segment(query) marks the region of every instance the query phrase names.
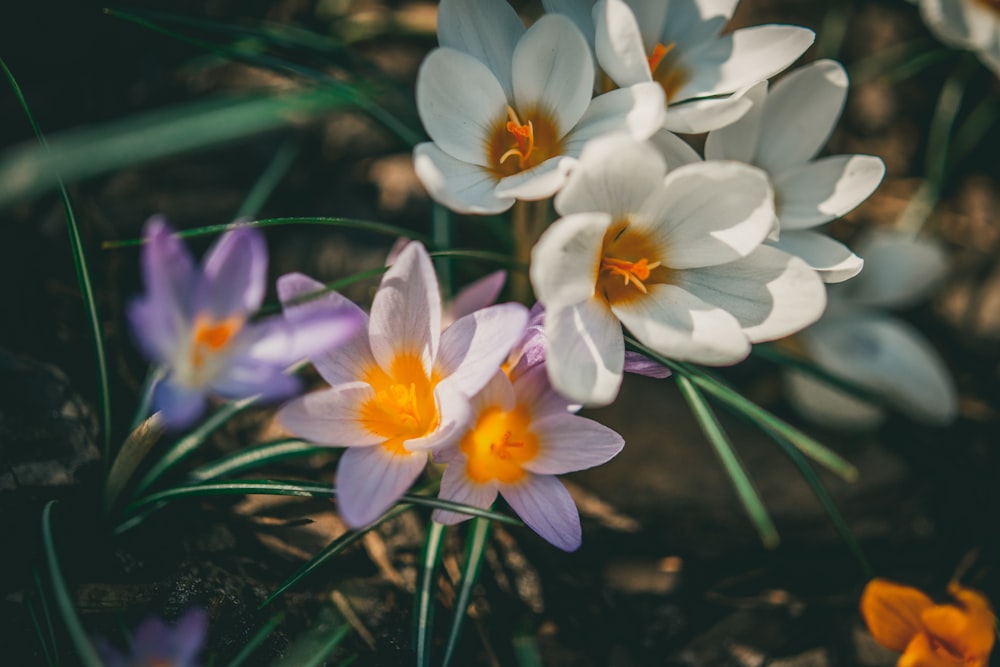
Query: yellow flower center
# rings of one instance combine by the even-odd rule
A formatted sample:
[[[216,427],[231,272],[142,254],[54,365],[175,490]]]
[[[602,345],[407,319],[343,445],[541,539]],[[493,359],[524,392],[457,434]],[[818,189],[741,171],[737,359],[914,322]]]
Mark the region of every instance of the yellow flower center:
[[[433,374],[428,377],[418,356],[405,352],[394,359],[388,373],[375,364],[365,373],[363,379],[371,385],[376,394],[361,407],[360,420],[366,429],[375,434],[385,438],[383,446],[395,454],[410,454],[403,445],[404,441],[426,436],[438,427],[440,418],[433,391],[439,379]]]
[[[474,426],[462,439],[459,446],[466,458],[466,473],[471,480],[480,484],[495,480],[502,483],[511,484],[518,482],[527,474],[522,465],[536,458],[539,450],[539,439],[530,429],[530,413],[526,406],[519,405],[509,412],[497,407],[489,408],[481,412]]]
[[[597,292],[610,304],[626,302],[640,297],[648,292],[647,285],[665,283],[669,282],[670,270],[662,264],[663,250],[656,245],[648,235],[631,228],[628,219],[612,224],[606,232],[603,240],[597,279]]]
[[[678,92],[690,79],[690,75],[682,65],[677,55],[674,51],[676,44],[672,42],[665,45],[661,43],[656,44],[647,59],[649,67],[653,80],[660,84],[665,93],[668,104],[672,101]]]
[[[519,173],[537,166],[552,157],[562,154],[561,134],[552,116],[541,109],[528,109],[522,117],[508,104],[506,114],[497,120],[488,134],[486,149],[489,169],[498,179]]]
[[[244,321],[242,317],[233,316],[220,321],[215,320],[209,315],[202,313],[195,318],[191,344],[189,350],[189,359],[192,369],[196,371],[202,368],[210,357],[217,355],[223,351],[242,328]]]

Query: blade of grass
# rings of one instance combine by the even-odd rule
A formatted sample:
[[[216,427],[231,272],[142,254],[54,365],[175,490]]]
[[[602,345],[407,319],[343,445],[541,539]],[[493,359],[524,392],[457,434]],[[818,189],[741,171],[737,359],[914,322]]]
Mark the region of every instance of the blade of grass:
[[[285,141],[276,152],[249,192],[235,215],[235,219],[250,218],[255,216],[264,205],[294,163],[301,150],[301,140],[296,136]]]
[[[484,519],[478,518],[472,521],[470,530],[466,542],[466,553],[459,590],[455,600],[453,617],[448,638],[446,642],[442,667],[449,667],[453,658],[465,619],[470,601],[472,592],[481,567],[488,541],[491,524]]]
[[[331,448],[314,445],[298,439],[284,439],[253,447],[224,457],[198,468],[189,474],[189,479],[193,481],[204,481],[224,476],[242,472],[278,461],[329,452]]]
[[[243,647],[237,655],[228,663],[227,667],[240,667],[250,656],[280,624],[285,616],[284,612],[280,612],[270,618],[254,635]]]
[[[234,416],[254,404],[258,397],[253,396],[230,402],[215,412],[186,436],[178,440],[163,457],[154,464],[138,484],[133,493],[133,497],[140,495],[175,465],[192,453],[205,442],[210,435]]]
[[[45,590],[41,577],[37,568],[33,568],[33,572],[36,588],[38,592],[41,606],[47,629],[55,663],[59,665],[60,661],[59,649],[56,637],[52,614],[46,597]]]
[[[452,246],[451,214],[447,208],[436,203],[432,207],[432,231],[433,247],[447,249]],[[436,269],[444,298],[450,298],[453,291],[453,285],[451,261],[446,257],[441,257],[435,263]]]
[[[46,560],[54,596],[71,640],[84,667],[102,667],[103,662],[99,657],[84,629],[77,614],[60,566],[52,532],[51,513],[56,501],[52,500],[45,505],[42,514],[41,527]]]
[[[290,124],[350,104],[348,99],[329,90],[305,90],[282,95],[262,95],[210,100],[150,112],[96,126],[67,131],[49,142],[50,151],[31,148],[14,149],[0,160],[0,206],[21,198],[35,196],[59,184],[60,180],[75,181],[130,165],[184,152],[230,142]]]
[[[350,626],[334,616],[331,612],[324,610],[315,626],[294,641],[281,658],[272,663],[272,667],[318,667],[325,664],[328,657],[342,642],[350,631]]]
[[[534,637],[529,634],[518,634],[513,639],[513,646],[515,659],[519,667],[544,667],[541,655]]]
[[[55,667],[55,663],[51,654],[48,639],[43,631],[33,604],[30,595],[25,598],[25,604],[29,617],[34,628],[40,644],[45,662],[48,667]]]
[[[677,384],[706,437],[713,446],[760,538],[766,548],[775,548],[779,542],[779,535],[752,481],[748,475],[738,455],[710,406],[691,380],[683,375],[678,375]]]
[[[414,646],[417,667],[429,667],[430,663],[434,608],[434,597],[437,572],[441,557],[441,552],[445,534],[445,525],[432,521],[429,525],[423,547],[421,559],[422,566],[415,593],[414,604]]]
[[[336,539],[284,581],[257,609],[261,609],[267,606],[285,592],[320,567],[330,559],[362,539],[366,533],[385,522],[398,516],[410,509],[410,504],[402,504],[394,507],[385,513],[371,524],[361,529],[348,532]]]
[[[857,468],[838,454],[796,428],[755,404],[725,384],[704,371],[693,366],[668,359],[626,335],[626,342],[631,346],[669,368],[677,374],[687,377],[701,389],[713,397],[734,414],[738,415],[755,425],[773,438],[777,435],[784,437],[808,457],[849,482],[857,480]]]
[[[53,169],[49,176],[58,187],[66,221],[77,279],[85,305],[95,353],[98,377],[98,391],[101,420],[102,446],[102,459],[105,470],[110,466],[111,412],[109,384],[107,366],[100,321],[86,257],[75,214],[60,170]],[[39,147],[33,150],[35,154],[47,158],[51,155],[48,142],[37,123],[15,78],[4,61],[0,58],[0,64],[10,85],[36,136]],[[0,191],[3,191],[5,180],[0,174]],[[16,172],[18,177],[23,175]]]

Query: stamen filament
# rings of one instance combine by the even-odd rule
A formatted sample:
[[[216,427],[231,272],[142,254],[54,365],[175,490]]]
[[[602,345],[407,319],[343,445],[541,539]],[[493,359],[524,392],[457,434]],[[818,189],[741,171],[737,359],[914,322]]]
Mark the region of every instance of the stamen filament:
[[[643,281],[648,280],[652,270],[662,265],[660,261],[649,263],[647,258],[642,258],[636,262],[605,256],[602,258],[600,270],[609,272],[622,277],[626,286],[632,284],[643,294],[649,293]]]
[[[505,126],[507,131],[514,137],[516,144],[501,156],[499,161],[501,165],[510,157],[517,156],[520,168],[524,168],[525,163],[529,158],[535,147],[534,129],[531,119],[526,124],[522,124],[515,110],[509,104],[507,107],[509,119]]]

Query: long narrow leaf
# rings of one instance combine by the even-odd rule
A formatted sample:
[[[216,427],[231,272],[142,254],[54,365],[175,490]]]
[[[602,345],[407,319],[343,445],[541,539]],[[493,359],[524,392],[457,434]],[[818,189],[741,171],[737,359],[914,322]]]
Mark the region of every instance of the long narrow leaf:
[[[268,605],[293,586],[320,567],[331,558],[362,539],[366,533],[385,522],[398,516],[411,508],[406,503],[394,507],[365,528],[348,532],[336,539],[281,584],[258,608],[262,608]]]
[[[52,651],[54,662],[58,665],[60,661],[59,649],[52,616],[46,596],[41,577],[38,570],[34,569],[33,574],[40,601],[45,622]]]
[[[30,595],[25,598],[25,604],[31,623],[34,628],[40,644],[47,667],[55,667],[56,663],[51,652],[55,650],[54,643],[50,650],[50,644],[48,638],[43,630]]]
[[[324,611],[318,622],[302,636],[298,637],[286,651],[284,655],[272,664],[272,667],[318,667],[325,664],[328,657],[340,644],[350,631],[350,626],[337,618],[332,613]]]
[[[60,567],[52,531],[51,516],[52,507],[57,503],[53,500],[46,504],[42,513],[41,528],[46,559],[54,595],[65,625],[79,657],[85,667],[102,667],[103,664],[81,624]]]
[[[284,618],[284,612],[281,612],[271,617],[254,635],[243,647],[237,655],[228,663],[227,667],[240,667],[250,656],[266,639],[278,626]]]
[[[108,373],[101,326],[86,256],[72,204],[63,182],[65,172],[56,165],[48,172],[47,176],[58,187],[66,221],[77,278],[85,305],[95,353],[98,376],[98,393],[100,404],[102,443],[102,458],[105,468],[110,465],[111,411]],[[16,80],[4,61],[0,58],[0,64],[37,138],[39,148],[30,150],[42,159],[50,159],[51,153],[47,140],[35,120]],[[3,167],[0,165],[0,194],[4,191],[6,181],[3,175]],[[15,171],[10,178],[26,177],[21,171]]]
[[[255,216],[264,205],[294,163],[301,149],[301,140],[296,137],[287,140],[281,145],[253,186],[242,203],[235,216],[236,219],[249,218]]]
[[[476,519],[471,522],[471,527],[467,538],[465,560],[463,567],[461,582],[455,602],[452,623],[446,644],[442,667],[449,667],[453,658],[465,619],[473,588],[478,577],[488,541],[491,524],[483,519]]]
[[[733,484],[765,547],[770,548],[777,547],[779,540],[778,533],[758,493],[721,425],[707,402],[689,378],[680,374],[677,378],[678,386],[708,440],[713,446]]]
[[[425,540],[421,559],[422,567],[416,586],[414,605],[414,647],[417,667],[429,667],[430,660],[437,572],[440,561],[445,532],[445,525],[432,521],[429,526]]]
[[[249,470],[255,468],[264,466],[277,461],[329,452],[331,448],[314,445],[298,439],[285,439],[261,445],[240,451],[203,466],[190,473],[189,478],[194,481],[204,481]]]

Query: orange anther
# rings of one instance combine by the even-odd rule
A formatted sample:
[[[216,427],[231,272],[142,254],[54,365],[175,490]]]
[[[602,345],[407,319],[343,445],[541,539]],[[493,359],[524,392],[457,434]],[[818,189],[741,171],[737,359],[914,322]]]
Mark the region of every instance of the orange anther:
[[[643,282],[649,278],[652,270],[660,266],[661,262],[649,263],[646,257],[634,262],[606,256],[601,260],[601,271],[606,271],[622,277],[625,285],[633,284],[642,293],[647,293],[647,288]]]
[[[663,60],[673,49],[676,44],[672,42],[667,45],[661,43],[657,43],[647,60],[649,66],[650,72],[655,72]]]
[[[509,157],[518,156],[519,166],[523,168],[525,162],[530,156],[534,149],[535,141],[533,123],[529,120],[526,124],[522,124],[515,110],[508,105],[508,121],[505,128],[513,137],[516,143],[499,158],[502,165]]]

